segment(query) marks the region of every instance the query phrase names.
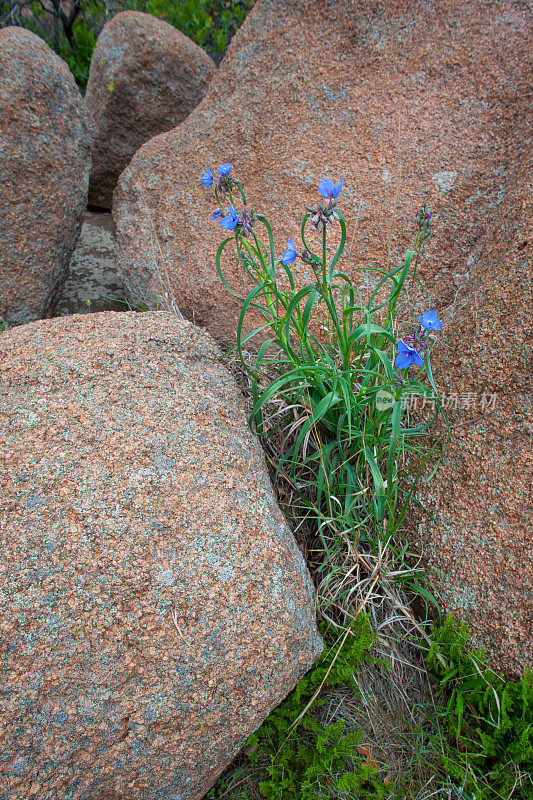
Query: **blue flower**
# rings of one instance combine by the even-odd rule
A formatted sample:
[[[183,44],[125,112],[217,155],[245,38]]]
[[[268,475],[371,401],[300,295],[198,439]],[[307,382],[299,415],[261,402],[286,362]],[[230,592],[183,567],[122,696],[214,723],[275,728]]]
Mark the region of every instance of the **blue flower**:
[[[337,198],[343,186],[343,180],[342,178],[336,186],[330,179],[323,178],[320,182],[318,189],[320,194],[326,199]]]
[[[396,367],[399,369],[405,369],[414,364],[418,366],[423,366],[425,363],[415,348],[407,345],[402,339],[397,342],[398,351],[396,359]]]
[[[204,173],[201,177],[201,180],[205,187],[208,188],[212,185],[213,181],[213,176],[211,171],[209,167],[208,166],[206,170]]]
[[[223,164],[217,168],[217,173],[218,171],[219,175],[224,176],[228,175],[229,173],[232,169],[232,165],[228,163],[224,163],[226,164]]]
[[[419,317],[422,327],[426,330],[440,330],[443,321],[437,319],[437,313],[434,309],[430,311],[425,313]]]
[[[289,237],[288,244],[288,248],[283,254],[282,258],[282,262],[284,265],[288,265],[296,260],[297,255],[293,239]]]
[[[232,203],[229,207],[229,211],[228,215],[221,220],[221,226],[229,230],[234,230],[239,222],[238,216],[234,207]]]
[[[212,217],[211,218],[212,220],[216,219],[220,216],[221,216],[223,212],[219,209],[215,209],[212,213]]]

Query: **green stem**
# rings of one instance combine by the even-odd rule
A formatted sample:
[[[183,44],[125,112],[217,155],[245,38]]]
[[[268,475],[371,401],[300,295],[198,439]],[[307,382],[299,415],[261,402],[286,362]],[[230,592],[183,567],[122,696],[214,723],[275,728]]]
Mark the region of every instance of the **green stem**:
[[[244,191],[240,182],[235,180],[233,180],[233,184],[238,188],[242,198],[243,204],[245,206],[247,205],[245,196]]]

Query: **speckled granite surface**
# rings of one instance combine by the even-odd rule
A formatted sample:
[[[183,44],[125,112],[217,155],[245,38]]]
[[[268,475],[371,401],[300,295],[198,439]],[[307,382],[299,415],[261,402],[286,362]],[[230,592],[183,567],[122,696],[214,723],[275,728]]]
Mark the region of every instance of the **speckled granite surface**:
[[[447,453],[434,480],[421,487],[420,496],[435,519],[425,518],[418,528],[419,547],[437,573],[434,582],[441,594],[444,607],[469,623],[476,644],[486,646],[493,667],[508,676],[521,677],[525,667],[533,668],[533,385],[533,298],[531,277],[533,273],[533,161],[529,157],[530,146],[525,135],[515,150],[514,180],[507,183],[504,197],[494,213],[493,224],[480,243],[474,285],[458,295],[458,310],[449,318],[441,345],[435,350],[433,364],[445,400],[450,423]],[[527,116],[519,122],[527,126]]]
[[[68,66],[35,34],[19,26],[0,29],[0,315],[13,324],[25,323],[44,315],[54,298],[57,286],[62,281],[76,243],[86,205],[90,164],[90,136],[84,103]]]
[[[483,241],[497,232],[500,205],[516,180],[516,149],[526,145],[530,135],[532,26],[529,6],[521,0],[443,0],[435,5],[424,0],[304,0],[257,0],[232,42],[203,100],[179,127],[144,144],[123,173],[115,194],[113,212],[117,225],[119,270],[133,296],[154,305],[160,292],[160,274],[164,265],[179,308],[221,339],[233,344],[240,304],[221,290],[214,263],[223,230],[210,216],[215,205],[213,189],[206,190],[199,179],[207,164],[233,163],[235,176],[244,182],[248,204],[272,222],[277,255],[281,257],[290,235],[300,250],[299,230],[305,207],[318,201],[317,183],[324,176],[345,182],[338,202],[347,220],[349,249],[342,263],[344,272],[401,258],[414,233],[413,216],[426,201],[434,214],[435,237],[421,266],[431,292],[437,296],[440,310],[452,302],[460,286],[474,291],[483,265]],[[233,256],[223,259],[229,284],[244,290],[247,284]],[[291,266],[299,280],[312,279],[310,269],[297,260]]]
[[[322,647],[315,624],[312,586],[306,566],[274,498],[260,447],[248,430],[241,396],[230,376],[217,360],[217,349],[208,335],[162,311],[146,314],[108,312],[38,321],[0,335],[0,522],[1,540],[0,603],[1,669],[0,796],[7,799],[108,800],[197,800],[206,792],[249,735],[313,663]]]

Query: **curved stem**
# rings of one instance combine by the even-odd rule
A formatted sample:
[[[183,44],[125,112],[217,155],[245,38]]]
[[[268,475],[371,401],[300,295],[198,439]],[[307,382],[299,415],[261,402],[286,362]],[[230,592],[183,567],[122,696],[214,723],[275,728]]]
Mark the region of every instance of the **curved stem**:
[[[270,248],[270,252],[271,272],[273,277],[275,277],[275,264],[274,247],[272,230],[266,218],[262,215],[258,215],[256,220],[262,222],[265,227],[266,227],[269,239]]]
[[[318,255],[312,252],[305,238],[305,226],[311,215],[306,214],[303,220],[301,227],[301,236],[302,242],[307,252],[310,256],[316,260],[317,264],[321,263]]]
[[[335,266],[343,251],[346,241],[346,227],[344,218],[341,212],[337,212],[339,219],[339,223],[341,227],[341,241],[337,249],[332,261],[330,268],[330,280],[332,279],[334,272]]]
[[[244,192],[244,191],[240,182],[233,179],[232,181],[234,185],[238,188],[241,195],[243,201],[243,205],[246,206],[246,198]]]

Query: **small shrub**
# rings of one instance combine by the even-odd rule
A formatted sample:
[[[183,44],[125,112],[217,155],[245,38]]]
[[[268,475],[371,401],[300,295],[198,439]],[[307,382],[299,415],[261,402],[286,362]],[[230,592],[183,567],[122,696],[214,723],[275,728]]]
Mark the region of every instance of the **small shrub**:
[[[225,51],[231,37],[242,23],[247,13],[253,5],[253,0],[187,0],[177,3],[172,0],[137,0],[137,7],[142,10],[166,21],[180,30],[197,44],[202,47],[218,62]]]
[[[96,36],[87,23],[82,19],[76,21],[73,26],[72,44],[68,42],[65,38],[61,39],[59,55],[66,61],[81,91],[85,92],[93,50],[96,44]]]

